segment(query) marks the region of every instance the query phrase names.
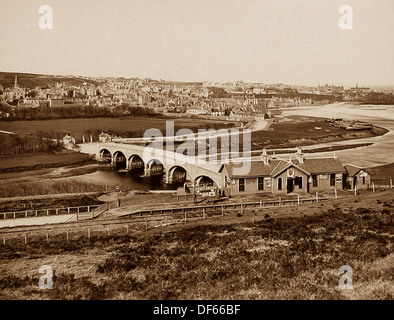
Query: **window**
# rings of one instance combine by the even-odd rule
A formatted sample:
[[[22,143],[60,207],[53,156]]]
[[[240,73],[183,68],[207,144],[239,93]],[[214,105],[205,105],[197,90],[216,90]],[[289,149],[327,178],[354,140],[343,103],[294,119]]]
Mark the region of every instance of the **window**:
[[[312,186],[314,187],[318,187],[318,180],[317,175],[312,175]]]
[[[241,178],[237,181],[239,181],[239,191],[245,191],[245,178]]]
[[[302,189],[302,177],[295,177],[295,185],[298,185],[299,189]]]
[[[278,178],[278,190],[282,190],[282,178]]]
[[[330,174],[330,181],[329,185],[331,186],[335,186],[336,183],[335,182],[336,175],[334,174]]]
[[[264,179],[263,177],[259,177],[257,182],[258,184],[258,190],[264,190]]]

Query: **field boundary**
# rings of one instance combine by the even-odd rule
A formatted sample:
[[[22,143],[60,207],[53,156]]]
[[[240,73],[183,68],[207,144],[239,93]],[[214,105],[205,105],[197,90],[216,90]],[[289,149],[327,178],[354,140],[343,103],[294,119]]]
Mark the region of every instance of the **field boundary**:
[[[189,221],[201,220],[220,216],[224,216],[234,212],[241,215],[246,211],[260,209],[264,209],[293,206],[298,205],[297,200],[286,200],[282,201],[274,201],[266,202],[264,206],[262,202],[255,202],[221,205],[214,205],[193,207],[175,208],[181,212],[173,212],[169,214],[150,214],[144,217],[141,215],[134,217],[124,217],[116,219],[93,219],[80,221],[73,219],[74,221],[56,224],[36,226],[15,227],[22,230],[0,230],[0,235],[5,246],[7,236],[17,236],[24,235],[25,239],[27,233],[47,232],[47,239],[51,231],[57,231],[66,230],[68,232],[74,228],[79,228],[75,232],[81,233],[81,229],[86,229],[82,231],[90,237],[91,228],[104,228],[109,232],[109,226],[114,226],[125,225],[128,234],[130,225],[138,226],[137,230],[141,231],[141,225],[144,230],[155,227],[160,227],[172,224],[185,223]],[[310,199],[303,199],[303,202],[300,201],[299,205],[310,203],[329,200],[329,198],[319,198],[318,201],[314,198]],[[193,210],[186,211],[188,208],[201,209],[201,211]],[[170,208],[164,210],[172,210]]]
[[[79,213],[88,212],[88,213],[92,212],[92,218],[94,213],[94,209],[98,208],[100,205],[88,205],[84,206],[63,207],[55,208],[33,209],[19,211],[1,212],[0,213],[3,217],[3,219],[11,219],[6,217],[10,215],[14,219],[22,218],[26,218],[34,216],[34,217],[43,216],[42,212],[45,216],[49,216],[66,214]],[[93,209],[93,211],[90,210]]]

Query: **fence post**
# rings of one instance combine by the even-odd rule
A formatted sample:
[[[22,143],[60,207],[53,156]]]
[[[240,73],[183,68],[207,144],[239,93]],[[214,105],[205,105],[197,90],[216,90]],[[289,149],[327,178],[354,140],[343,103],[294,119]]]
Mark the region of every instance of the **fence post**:
[[[47,232],[46,237],[46,241],[49,242],[49,232]]]
[[[390,188],[391,190],[393,186],[392,182],[392,179],[390,179]]]
[[[260,205],[260,209],[262,206],[262,200],[259,201]]]
[[[6,241],[5,236],[3,236],[3,245],[5,245]]]
[[[90,235],[91,237],[90,232],[90,228],[88,228],[87,232],[88,230],[88,237],[90,240]]]
[[[186,224],[187,221],[187,214],[185,210],[184,215],[184,220]]]
[[[205,219],[206,218],[205,213],[205,208],[203,208],[203,219]]]
[[[299,206],[300,202],[300,196],[298,193],[297,198],[297,203]]]
[[[146,217],[145,222],[146,230],[148,230],[148,220]]]
[[[337,189],[335,187],[335,199],[337,199]]]
[[[127,224],[126,226],[126,231],[127,235],[129,231],[129,228]]]
[[[69,238],[69,232],[67,229],[66,234],[66,239],[68,242]]]
[[[316,192],[316,202],[320,201],[318,199],[318,192]]]
[[[357,187],[355,185],[354,192],[355,197],[357,194]]]
[[[279,206],[281,206],[281,197],[279,197]]]
[[[222,216],[224,216],[224,206],[223,205],[221,206],[222,212]]]
[[[27,218],[28,214],[27,210],[25,213],[25,217]]]
[[[372,182],[372,189],[374,193],[375,191],[375,189],[374,182]]]
[[[25,232],[24,237],[24,243],[27,244],[27,237]]]
[[[15,220],[16,216],[16,213],[14,211],[13,213],[13,217]]]

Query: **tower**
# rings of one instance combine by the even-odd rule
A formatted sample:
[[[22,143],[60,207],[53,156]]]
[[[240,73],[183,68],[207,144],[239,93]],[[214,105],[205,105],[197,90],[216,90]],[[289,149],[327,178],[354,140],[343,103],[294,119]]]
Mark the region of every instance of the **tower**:
[[[15,88],[19,87],[18,86],[17,80],[17,76],[15,76],[14,87]]]

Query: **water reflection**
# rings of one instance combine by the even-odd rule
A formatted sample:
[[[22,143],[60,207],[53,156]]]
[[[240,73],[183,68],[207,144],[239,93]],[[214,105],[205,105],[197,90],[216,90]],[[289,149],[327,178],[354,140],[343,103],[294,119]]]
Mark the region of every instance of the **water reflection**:
[[[128,171],[130,172],[118,172],[116,169],[108,171],[109,170],[102,170],[98,169],[98,171],[88,174],[72,177],[73,180],[77,180],[83,182],[88,182],[111,186],[117,185],[120,189],[139,190],[175,190],[179,187],[184,185],[179,182],[170,184],[166,184],[162,176],[157,175],[149,177],[140,177],[139,173]]]

